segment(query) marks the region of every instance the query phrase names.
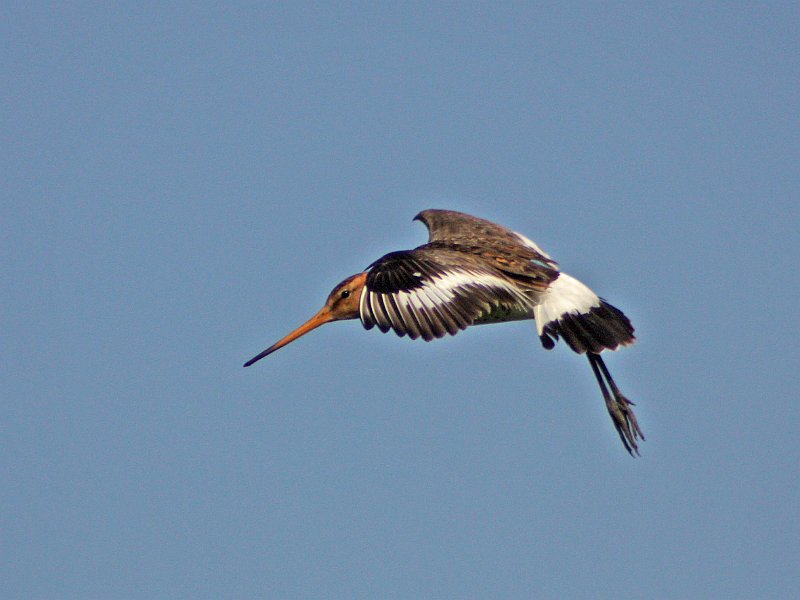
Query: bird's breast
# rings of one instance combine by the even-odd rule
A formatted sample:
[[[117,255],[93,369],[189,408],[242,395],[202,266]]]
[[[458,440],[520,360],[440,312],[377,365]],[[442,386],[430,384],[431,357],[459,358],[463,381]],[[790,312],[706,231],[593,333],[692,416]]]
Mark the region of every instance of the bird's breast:
[[[493,307],[491,311],[476,319],[473,323],[474,325],[487,324],[533,319],[533,312],[531,307],[519,305],[502,305]]]

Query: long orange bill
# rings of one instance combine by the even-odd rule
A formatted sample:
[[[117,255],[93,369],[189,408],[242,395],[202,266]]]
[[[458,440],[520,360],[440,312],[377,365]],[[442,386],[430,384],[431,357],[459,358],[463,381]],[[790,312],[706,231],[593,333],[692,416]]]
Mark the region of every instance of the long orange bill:
[[[307,322],[245,363],[243,367],[247,367],[251,365],[314,329],[335,319],[326,305]]]

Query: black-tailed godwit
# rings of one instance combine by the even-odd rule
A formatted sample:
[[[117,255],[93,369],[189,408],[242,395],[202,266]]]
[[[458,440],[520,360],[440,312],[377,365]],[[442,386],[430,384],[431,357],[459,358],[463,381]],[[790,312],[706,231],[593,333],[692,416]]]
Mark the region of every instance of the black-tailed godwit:
[[[600,355],[602,351],[629,345],[635,341],[634,329],[627,317],[578,280],[560,271],[558,264],[527,237],[486,220],[455,211],[430,209],[415,216],[429,229],[429,242],[412,250],[392,252],[374,262],[363,272],[350,276],[335,287],[321,310],[304,324],[247,362],[247,367],[319,326],[332,321],[360,318],[366,330],[376,326],[383,332],[393,331],[398,335],[428,341],[457,333],[471,325],[529,319],[535,319],[539,337],[545,349],[552,349],[561,337],[575,353],[587,355],[615,427],[628,453],[638,454],[637,440],[644,438],[629,401],[619,390]]]

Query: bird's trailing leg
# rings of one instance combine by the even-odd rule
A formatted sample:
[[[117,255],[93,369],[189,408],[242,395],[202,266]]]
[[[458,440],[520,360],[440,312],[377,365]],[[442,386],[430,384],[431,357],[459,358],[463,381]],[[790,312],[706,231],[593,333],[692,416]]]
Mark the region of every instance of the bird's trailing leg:
[[[608,410],[617,431],[627,451],[632,455],[639,455],[636,439],[646,440],[638,424],[632,408],[634,404],[623,395],[616,385],[600,355],[587,351],[587,356],[602,392]]]

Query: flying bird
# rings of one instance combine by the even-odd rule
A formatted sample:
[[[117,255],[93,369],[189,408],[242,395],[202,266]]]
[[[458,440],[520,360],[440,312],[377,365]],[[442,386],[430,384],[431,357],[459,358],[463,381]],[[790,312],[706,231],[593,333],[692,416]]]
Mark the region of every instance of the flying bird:
[[[550,351],[560,338],[577,354],[586,354],[617,432],[625,448],[631,455],[638,454],[637,440],[645,440],[632,408],[633,404],[620,392],[601,356],[601,352],[635,343],[634,328],[627,317],[581,282],[560,270],[559,265],[535,243],[523,235],[486,220],[455,211],[428,209],[415,216],[429,229],[429,242],[414,249],[391,252],[372,263],[364,271],[348,277],[334,288],[322,309],[304,324],[245,363],[247,367],[325,323],[359,318],[367,330],[376,326],[384,333],[392,330],[398,335],[428,341],[457,333],[472,325],[534,319],[541,344]]]

